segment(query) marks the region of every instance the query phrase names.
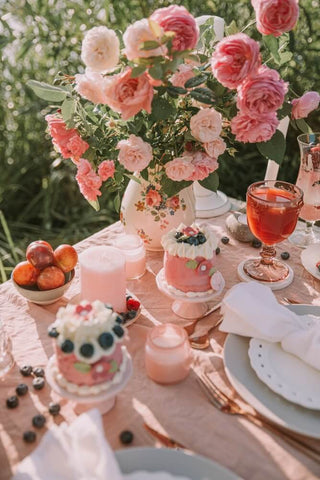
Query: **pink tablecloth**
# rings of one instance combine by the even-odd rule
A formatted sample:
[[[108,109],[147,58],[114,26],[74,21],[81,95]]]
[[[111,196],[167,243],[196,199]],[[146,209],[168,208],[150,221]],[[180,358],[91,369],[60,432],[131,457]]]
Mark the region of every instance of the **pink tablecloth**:
[[[167,322],[188,323],[174,315],[171,309],[171,301],[157,289],[154,276],[162,267],[162,254],[158,252],[148,252],[148,272],[139,280],[129,282],[128,287],[142,302],[142,316],[129,328],[130,342],[129,348],[133,357],[134,367],[133,376],[126,388],[118,395],[115,407],[103,417],[107,438],[114,449],[124,448],[118,439],[121,430],[128,429],[134,433],[133,446],[160,446],[143,428],[143,421],[168,434],[196,453],[204,455],[229,468],[245,479],[311,479],[320,477],[320,465],[288,446],[285,442],[238,417],[229,417],[212,407],[199,389],[193,371],[183,383],[171,386],[163,386],[153,383],[145,374],[143,350],[146,333],[155,322]],[[22,365],[45,366],[53,351],[47,330],[59,307],[77,296],[79,292],[78,271],[76,277],[65,298],[54,304],[44,307],[29,303],[17,294],[10,281],[0,286],[0,315],[12,340],[14,357],[17,364],[0,384],[1,407],[0,412],[0,479],[5,480],[10,478],[16,464],[33,450],[36,444],[28,445],[22,439],[23,432],[31,427],[31,418],[38,413],[43,413],[47,419],[47,429],[55,422],[65,421],[70,422],[76,417],[70,403],[64,400],[60,417],[51,417],[47,412],[49,402],[58,398],[48,385],[38,393],[32,388],[30,379],[21,376],[19,369]],[[306,303],[320,305],[319,290],[320,282],[309,274],[300,263],[300,249],[286,242],[278,247],[278,253],[287,249],[291,255],[288,261],[295,273],[294,281],[290,286],[276,293],[277,297],[289,296]],[[231,238],[228,245],[220,244],[221,252],[218,257],[218,266],[226,281],[225,291],[238,282],[237,267],[241,260],[257,254],[257,250],[248,244],[240,243]],[[222,361],[217,358],[212,350],[194,351],[195,360],[204,368],[217,369],[220,386],[229,385],[224,374]],[[109,241],[122,230],[121,224],[117,223],[77,244],[78,253],[91,245],[101,245]],[[23,380],[30,386],[29,394],[20,398],[19,408],[10,410],[5,407],[5,400]],[[218,238],[228,234],[225,227],[226,214],[211,221]],[[214,323],[218,317],[218,312],[201,321],[197,329],[197,335]],[[213,335],[215,342],[215,352],[221,352],[226,335],[216,330]],[[46,429],[37,431],[38,443]],[[309,441],[319,445],[320,441]]]

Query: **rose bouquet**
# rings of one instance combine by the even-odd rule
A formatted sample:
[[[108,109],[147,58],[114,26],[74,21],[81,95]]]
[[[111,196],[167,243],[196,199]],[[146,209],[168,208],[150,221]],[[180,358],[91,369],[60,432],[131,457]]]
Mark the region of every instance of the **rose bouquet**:
[[[290,116],[296,127],[306,130],[307,126],[303,118],[319,105],[320,95],[316,92],[308,92],[300,98],[289,99],[288,85],[271,65],[284,65],[293,56],[287,49],[288,33],[296,24],[299,13],[298,0],[252,0],[258,30],[262,35],[261,45],[243,32],[238,32],[234,23],[226,29],[227,36],[222,39],[215,36],[213,16],[199,22],[184,7],[174,5],[154,11],[149,18],[137,21],[128,27],[122,37],[106,26],[94,27],[86,33],[82,44],[81,57],[86,69],[72,76],[59,73],[53,86],[32,80],[28,83],[38,96],[55,104],[52,112],[45,117],[54,146],[61,156],[74,162],[77,182],[84,197],[98,210],[98,199],[105,188],[115,193],[115,205],[119,208],[121,191],[127,176],[139,182],[143,179],[150,182],[144,196],[145,204],[160,209],[164,199],[175,207],[175,195],[195,181],[214,191],[218,186],[218,163],[225,151],[230,155],[235,155],[237,142],[255,143],[264,156],[280,162],[284,153],[286,139],[277,128],[282,117]],[[267,63],[261,60],[267,55]]]

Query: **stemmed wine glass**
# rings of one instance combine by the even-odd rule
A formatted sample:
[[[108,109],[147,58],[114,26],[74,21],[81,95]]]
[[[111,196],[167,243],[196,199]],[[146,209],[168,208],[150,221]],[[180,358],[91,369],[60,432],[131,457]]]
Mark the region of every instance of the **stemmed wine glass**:
[[[245,274],[253,279],[265,282],[278,282],[287,278],[289,274],[289,269],[287,265],[275,259],[276,252],[274,245],[288,238],[295,228],[298,219],[299,213],[303,205],[303,193],[301,189],[295,185],[283,181],[269,180],[252,183],[248,188],[247,193],[247,218],[250,229],[255,236],[264,243],[260,254],[261,258],[250,259],[244,262],[243,267]]]
[[[310,133],[299,135],[297,138],[300,150],[300,166],[298,176],[296,183],[304,192],[304,203],[299,216],[306,222],[304,231],[296,229],[294,233],[289,237],[289,241],[294,244],[303,248],[316,243],[320,243],[320,234],[315,231],[314,226],[315,221],[320,219],[320,133]]]

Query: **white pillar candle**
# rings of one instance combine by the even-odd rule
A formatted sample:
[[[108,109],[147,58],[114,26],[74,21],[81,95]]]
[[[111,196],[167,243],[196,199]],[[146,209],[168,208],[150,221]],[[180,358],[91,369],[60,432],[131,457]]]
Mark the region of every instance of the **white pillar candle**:
[[[81,299],[90,301],[99,300],[112,305],[115,311],[120,313],[126,311],[126,284],[125,257],[118,249],[107,246],[94,246],[90,247],[79,255]]]

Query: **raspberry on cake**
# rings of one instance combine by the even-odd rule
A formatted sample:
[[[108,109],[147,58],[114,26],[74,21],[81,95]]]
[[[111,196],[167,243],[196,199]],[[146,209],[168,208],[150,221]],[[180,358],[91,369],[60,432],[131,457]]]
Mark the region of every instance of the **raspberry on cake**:
[[[97,300],[93,302],[82,301],[77,305],[68,305],[59,309],[55,321],[50,327],[48,333],[54,340],[56,359],[56,367],[53,374],[57,383],[71,393],[76,393],[82,395],[96,394],[108,389],[112,384],[121,382],[128,355],[124,345],[125,329],[122,325],[122,317],[114,311],[111,306]]]
[[[216,257],[217,240],[214,234],[208,227],[202,226],[200,227],[195,224],[188,226],[181,224],[178,228],[172,230],[163,236],[161,242],[165,252],[164,257],[164,276],[167,284],[181,292],[210,292],[219,290],[222,281],[222,277],[215,267]]]

